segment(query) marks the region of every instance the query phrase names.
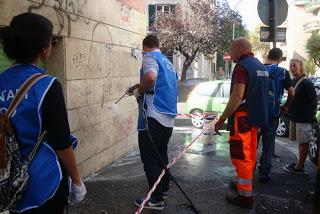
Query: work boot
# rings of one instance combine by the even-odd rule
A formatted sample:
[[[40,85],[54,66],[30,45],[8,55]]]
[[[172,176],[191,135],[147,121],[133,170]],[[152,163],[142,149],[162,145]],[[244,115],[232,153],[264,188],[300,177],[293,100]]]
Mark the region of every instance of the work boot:
[[[232,194],[228,194],[226,197],[226,200],[230,203],[236,206],[237,206],[248,209],[252,209],[254,201],[253,196],[249,197],[245,197],[237,194],[236,195]]]

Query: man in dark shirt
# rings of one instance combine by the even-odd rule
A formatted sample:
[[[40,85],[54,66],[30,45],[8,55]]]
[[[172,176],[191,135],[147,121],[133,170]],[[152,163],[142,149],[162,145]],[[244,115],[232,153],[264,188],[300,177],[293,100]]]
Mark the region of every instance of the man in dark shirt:
[[[268,82],[268,74],[264,65],[255,58],[253,56],[251,43],[245,38],[237,38],[231,44],[231,53],[233,61],[237,63],[233,72],[231,90],[231,95],[228,103],[223,113],[215,125],[215,131],[218,132],[225,120],[229,117],[230,131],[230,154],[232,162],[236,169],[238,181],[230,183],[231,188],[237,191],[237,195],[229,194],[226,196],[226,200],[231,204],[245,208],[251,209],[253,206],[252,182],[253,172],[256,162],[257,132],[258,128],[250,123],[248,113],[250,113],[250,118],[256,116],[255,112],[248,111],[252,109],[252,105],[253,97],[248,97],[249,92],[251,92],[254,84],[250,85],[248,81],[259,83],[255,91],[259,91],[267,98],[267,88],[261,88],[266,86]],[[256,101],[266,101],[261,97],[255,97]]]
[[[270,177],[272,157],[275,153],[275,138],[276,132],[278,125],[279,120],[280,112],[277,112],[275,116],[270,117],[268,127],[261,129],[262,143],[263,143],[262,152],[259,164],[259,172],[260,176],[259,181],[260,183],[264,183],[268,182],[271,178]],[[283,54],[281,49],[277,48],[274,48],[269,51],[268,56],[268,62],[266,65],[269,69],[269,70],[273,69],[271,75],[270,73],[270,78],[273,79],[272,76],[273,74],[275,81],[279,81],[279,87],[276,93],[280,92],[281,95],[282,95],[285,88],[288,92],[288,97],[286,103],[282,107],[282,111],[286,112],[294,97],[294,90],[291,84],[291,79],[288,71],[282,67],[278,67],[278,65],[282,60]],[[276,101],[275,105],[277,105],[277,109],[279,109],[280,103],[282,97],[281,97],[280,95]],[[284,79],[279,80],[283,77]]]

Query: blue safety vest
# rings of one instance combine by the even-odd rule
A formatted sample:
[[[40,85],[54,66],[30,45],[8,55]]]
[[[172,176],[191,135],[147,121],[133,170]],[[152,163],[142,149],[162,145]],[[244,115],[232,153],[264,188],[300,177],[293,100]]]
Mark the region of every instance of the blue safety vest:
[[[54,195],[59,185],[62,178],[61,168],[56,153],[45,140],[39,148],[37,153],[29,166],[29,179],[27,187],[22,199],[17,206],[17,212],[22,212],[34,208],[39,207]],[[29,155],[37,141],[38,137],[42,131],[42,111],[41,106],[44,98],[49,89],[56,78],[51,76],[48,76],[43,78],[33,85],[25,97],[21,102],[12,116],[11,120],[12,124],[15,128],[15,135],[19,143],[21,151],[22,159],[24,159]],[[38,73],[45,73],[45,71],[35,65],[29,64],[19,64],[9,68],[0,74],[0,109],[1,113],[6,112],[16,92],[29,76]],[[76,139],[70,136],[73,144],[76,145]]]
[[[245,99],[245,104],[247,108],[248,112],[248,120],[250,124],[256,127],[268,127],[269,109],[268,104],[269,82],[269,74],[266,67],[259,60],[254,57],[250,56],[245,56],[240,58],[239,64],[244,68],[248,75],[249,80],[249,84],[247,89],[247,93]]]
[[[138,126],[138,130],[144,130],[145,126],[142,113],[146,114],[145,103],[146,98],[146,94],[153,94],[153,106],[157,112],[175,117],[177,114],[177,98],[178,94],[177,81],[177,73],[174,67],[167,57],[160,52],[148,52],[153,55],[158,64],[159,69],[156,81],[153,87],[147,91],[144,95],[143,100],[143,112],[139,111]],[[140,75],[140,81],[143,77],[143,72],[141,68]]]

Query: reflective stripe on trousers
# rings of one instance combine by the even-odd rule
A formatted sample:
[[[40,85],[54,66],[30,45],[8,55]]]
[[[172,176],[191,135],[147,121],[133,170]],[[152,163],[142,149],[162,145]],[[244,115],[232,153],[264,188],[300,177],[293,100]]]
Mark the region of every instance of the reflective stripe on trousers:
[[[253,173],[256,162],[257,135],[258,128],[251,126],[248,122],[248,116],[247,112],[234,112],[234,120],[233,129],[230,133],[230,154],[232,162],[236,169],[238,181],[237,187],[239,195],[243,196],[248,197],[252,196],[252,181]]]

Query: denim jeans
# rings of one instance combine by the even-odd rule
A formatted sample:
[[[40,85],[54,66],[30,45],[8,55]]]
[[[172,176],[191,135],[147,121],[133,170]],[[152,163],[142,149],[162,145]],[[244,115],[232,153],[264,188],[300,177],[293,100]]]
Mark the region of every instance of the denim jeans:
[[[259,171],[259,173],[261,177],[266,177],[266,178],[270,177],[271,170],[272,164],[272,156],[274,151],[275,143],[276,130],[277,130],[279,118],[271,118],[269,122],[269,126],[266,128],[261,129],[262,143],[262,152],[260,160]]]
[[[144,166],[144,170],[149,184],[149,188],[150,190],[158,178],[164,168],[158,156],[155,151],[154,147],[151,142],[149,137],[147,131],[139,131],[138,136],[139,146],[141,158]],[[168,162],[168,157],[167,148],[170,137],[171,137],[173,128],[169,128],[164,126],[154,119],[155,118],[148,117],[148,124],[149,130],[155,145],[162,159],[167,166]],[[169,189],[169,177],[166,172],[165,175],[151,197],[154,200],[159,201],[163,201],[163,192],[168,191]]]

